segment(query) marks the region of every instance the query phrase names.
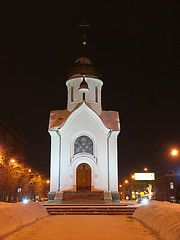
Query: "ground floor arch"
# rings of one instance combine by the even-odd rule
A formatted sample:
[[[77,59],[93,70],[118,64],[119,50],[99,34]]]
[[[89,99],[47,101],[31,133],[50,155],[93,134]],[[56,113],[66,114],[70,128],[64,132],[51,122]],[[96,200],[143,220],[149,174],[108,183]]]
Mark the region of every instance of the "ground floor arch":
[[[78,165],[76,171],[76,190],[79,191],[91,191],[91,167],[86,163],[82,163]]]

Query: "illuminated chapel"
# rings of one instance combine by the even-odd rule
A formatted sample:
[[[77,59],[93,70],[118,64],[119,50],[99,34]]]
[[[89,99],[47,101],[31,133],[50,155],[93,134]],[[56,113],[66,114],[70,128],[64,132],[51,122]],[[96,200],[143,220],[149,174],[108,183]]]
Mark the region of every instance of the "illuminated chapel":
[[[51,111],[49,122],[49,133],[51,137],[51,150],[50,173],[50,191],[48,195],[49,202],[54,202],[61,203],[65,198],[65,194],[69,193],[72,197],[76,198],[80,192],[90,194],[101,192],[105,202],[119,201],[118,182],[118,168],[117,145],[117,137],[120,131],[120,126],[119,113],[115,111],[102,111],[101,94],[103,83],[100,72],[85,54],[86,42],[83,40],[83,54],[73,64],[68,73],[66,84],[67,88],[67,108],[64,110],[59,110]]]

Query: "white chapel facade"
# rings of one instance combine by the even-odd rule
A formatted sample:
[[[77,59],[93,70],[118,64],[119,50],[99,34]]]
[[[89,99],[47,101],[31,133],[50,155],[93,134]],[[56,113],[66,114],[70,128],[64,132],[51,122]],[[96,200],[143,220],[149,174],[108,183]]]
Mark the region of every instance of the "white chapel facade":
[[[51,151],[50,174],[50,191],[48,195],[50,202],[60,202],[63,198],[63,192],[68,191],[103,191],[105,198],[110,200],[115,199],[119,199],[118,186],[118,167],[117,144],[117,137],[120,131],[120,126],[119,113],[115,111],[103,111],[101,103],[101,93],[103,84],[100,73],[91,60],[84,55],[76,60],[69,71],[66,83],[68,93],[67,106],[66,110],[59,110],[51,111],[49,122],[49,131],[51,138]]]

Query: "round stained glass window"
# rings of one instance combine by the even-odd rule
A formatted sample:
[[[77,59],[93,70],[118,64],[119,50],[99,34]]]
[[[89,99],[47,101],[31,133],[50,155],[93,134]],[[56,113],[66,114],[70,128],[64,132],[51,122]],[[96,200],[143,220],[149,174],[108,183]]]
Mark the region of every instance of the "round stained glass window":
[[[75,141],[74,146],[74,155],[82,152],[87,153],[93,154],[93,141],[87,136],[82,136],[78,137]]]

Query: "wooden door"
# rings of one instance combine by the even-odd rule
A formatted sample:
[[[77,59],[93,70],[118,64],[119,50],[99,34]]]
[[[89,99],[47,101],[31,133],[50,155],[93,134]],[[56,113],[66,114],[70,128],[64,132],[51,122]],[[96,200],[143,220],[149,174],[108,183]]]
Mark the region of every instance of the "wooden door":
[[[91,191],[91,169],[89,165],[84,163],[80,164],[77,168],[77,181],[76,185],[77,187],[77,191]]]

